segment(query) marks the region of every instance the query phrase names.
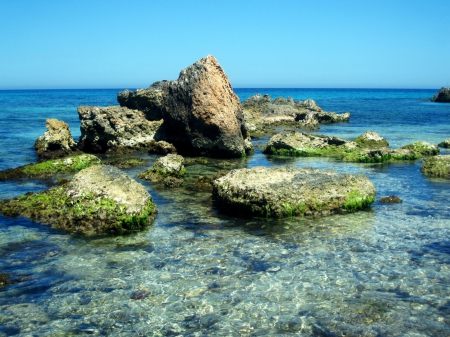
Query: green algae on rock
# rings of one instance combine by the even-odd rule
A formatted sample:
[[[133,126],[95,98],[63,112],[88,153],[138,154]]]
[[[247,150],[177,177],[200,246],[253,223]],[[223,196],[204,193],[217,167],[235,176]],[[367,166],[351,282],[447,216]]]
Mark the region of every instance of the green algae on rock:
[[[151,168],[144,171],[138,174],[137,178],[153,182],[159,182],[163,180],[168,177],[174,177],[180,179],[187,173],[184,167],[184,159],[182,156],[175,154],[169,154],[166,156],[160,157]],[[173,185],[172,182],[168,182],[167,186],[169,187]],[[179,185],[178,183],[175,185]]]
[[[336,213],[347,213],[367,208],[375,201],[375,185],[364,175],[353,175],[321,170],[309,169],[299,169],[288,167],[269,168],[261,167],[256,167],[251,169],[243,169],[233,170],[213,182],[213,196],[219,207],[225,211],[234,214],[263,216],[269,217],[308,216],[324,216]]]
[[[41,178],[57,174],[74,173],[93,165],[97,165],[101,163],[100,159],[93,155],[89,154],[80,155],[46,161],[34,164],[30,164],[16,168],[0,171],[0,181],[3,181],[26,178]]]
[[[439,147],[430,143],[422,141],[417,141],[402,147],[402,149],[405,149],[410,150],[421,155],[429,156],[438,155],[440,152]]]
[[[157,211],[151,196],[144,187],[115,167],[103,165],[96,165],[81,171],[74,176],[70,183],[38,193],[28,193],[18,198],[0,201],[0,212],[7,216],[22,216],[71,232],[90,234],[120,234],[145,228],[155,216]]]
[[[431,176],[450,178],[450,155],[440,155],[436,156],[430,157],[423,159],[423,164],[421,168],[421,171],[424,175]]]

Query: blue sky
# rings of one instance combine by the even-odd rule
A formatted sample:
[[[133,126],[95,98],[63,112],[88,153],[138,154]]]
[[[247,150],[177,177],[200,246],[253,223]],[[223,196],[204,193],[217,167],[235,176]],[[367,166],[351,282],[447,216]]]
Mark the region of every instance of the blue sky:
[[[180,71],[209,53],[215,56],[229,77],[233,87],[369,88],[440,88],[450,82],[450,3],[446,0],[426,1],[408,0],[346,1],[319,0],[303,1],[210,1],[166,1],[134,0],[126,1],[82,0],[46,1],[27,0],[15,1],[0,0],[0,89],[89,88],[127,88],[146,87],[157,80],[177,78]]]

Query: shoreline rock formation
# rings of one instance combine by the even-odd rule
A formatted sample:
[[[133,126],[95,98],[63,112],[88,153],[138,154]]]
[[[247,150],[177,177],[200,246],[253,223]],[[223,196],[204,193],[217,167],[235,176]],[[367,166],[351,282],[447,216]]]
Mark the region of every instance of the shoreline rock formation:
[[[40,160],[45,160],[65,157],[74,153],[77,148],[77,144],[72,137],[70,129],[67,123],[53,118],[48,118],[46,121],[46,125],[47,131],[35,141],[35,149]]]
[[[439,93],[434,96],[431,100],[431,101],[436,102],[446,103],[450,103],[450,88],[446,88],[442,87],[439,92]]]
[[[243,156],[251,152],[252,148],[245,124],[244,118],[237,95],[233,91],[229,79],[217,61],[213,56],[208,55],[180,72],[179,79],[172,81],[164,81],[155,83],[147,89],[140,89],[135,92],[125,91],[118,94],[118,101],[123,106],[140,108],[150,118],[161,115],[164,120],[166,134],[164,140],[173,144],[179,153],[190,155],[200,155],[218,157],[238,157]]]
[[[104,165],[95,165],[77,173],[70,182],[58,187],[38,193],[30,193],[14,199],[0,201],[0,212],[7,216],[17,216],[21,215],[66,231],[87,234],[119,234],[143,229],[149,224],[156,214],[157,210],[151,196],[143,186],[115,167]]]
[[[342,122],[348,122],[350,117],[350,113],[340,114],[325,112],[318,106],[314,100],[308,99],[304,101],[295,101],[289,97],[286,99],[279,97],[274,100],[268,95],[264,95],[256,94],[242,103],[242,108],[249,131],[252,136],[260,136],[273,133],[271,129],[275,126],[287,126],[309,130],[315,130],[319,129],[319,123],[326,124]]]
[[[251,169],[239,169],[230,171],[229,173],[213,182],[213,197],[220,208],[229,213],[238,214],[246,216],[254,215],[268,217],[307,216],[325,216],[337,213],[345,213],[352,212],[369,207],[375,201],[375,185],[364,175],[353,175],[313,169],[300,169],[289,167],[268,168],[264,167],[256,167]]]

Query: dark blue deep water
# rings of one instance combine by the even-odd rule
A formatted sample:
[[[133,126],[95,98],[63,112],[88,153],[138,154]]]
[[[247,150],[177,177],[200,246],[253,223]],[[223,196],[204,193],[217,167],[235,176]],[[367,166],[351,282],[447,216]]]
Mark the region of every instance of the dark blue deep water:
[[[294,218],[281,220],[243,219],[219,213],[212,203],[210,193],[180,189],[165,189],[144,182],[156,203],[160,212],[153,225],[143,232],[123,237],[93,238],[69,235],[23,218],[0,217],[0,272],[9,274],[14,283],[0,289],[0,336],[67,336],[71,335],[134,336],[450,336],[450,180],[424,177],[420,172],[421,160],[405,163],[377,164],[353,164],[325,158],[288,158],[263,155],[258,147],[252,157],[229,161],[230,167],[279,166],[309,167],[366,174],[377,187],[377,198],[394,194],[403,199],[403,203],[392,205],[375,202],[370,211],[313,219]],[[439,90],[359,89],[234,89],[242,101],[257,93],[268,94],[273,98],[290,96],[296,100],[313,99],[326,111],[351,112],[350,122],[323,126],[316,132],[352,140],[366,131],[375,131],[389,141],[392,149],[417,141],[425,141],[436,144],[450,137],[450,104],[433,103],[428,100]],[[35,139],[45,132],[45,120],[50,117],[64,120],[70,125],[74,139],[80,136],[77,107],[82,105],[117,106],[116,93],[123,89],[109,90],[46,90],[0,91],[0,170],[23,165],[37,160],[33,147]],[[48,188],[45,181],[26,180],[0,183],[0,200]],[[195,165],[187,168],[191,178],[215,170],[210,166]],[[141,153],[150,166],[158,157]],[[146,167],[126,170],[133,177]],[[269,138],[260,138],[254,144],[264,145]],[[449,150],[441,149],[441,154],[450,154]]]

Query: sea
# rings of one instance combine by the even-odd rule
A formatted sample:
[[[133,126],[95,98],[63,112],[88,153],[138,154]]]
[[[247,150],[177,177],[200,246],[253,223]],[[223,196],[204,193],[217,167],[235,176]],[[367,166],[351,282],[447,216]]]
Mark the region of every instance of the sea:
[[[311,157],[303,158],[263,155],[261,148],[270,137],[254,139],[255,153],[245,158],[207,161],[187,167],[187,179],[196,180],[200,175],[211,174],[220,169],[287,166],[325,169],[354,174],[366,174],[376,186],[376,200],[369,210],[320,218],[289,218],[283,219],[247,218],[221,213],[214,205],[210,192],[183,188],[168,189],[142,181],[154,199],[159,211],[154,223],[142,232],[115,237],[71,235],[21,217],[11,218],[0,215],[0,273],[8,274],[11,284],[0,288],[0,336],[348,336],[450,336],[450,179],[426,177],[421,172],[422,160],[379,164],[347,163],[334,158]],[[437,144],[450,137],[450,105],[429,101],[439,90],[405,89],[304,89],[238,88],[234,90],[242,101],[257,93],[297,100],[314,99],[326,112],[351,113],[349,122],[321,126],[315,133],[352,140],[367,131],[373,131],[388,140],[392,150],[419,140]],[[46,130],[45,121],[48,117],[67,121],[76,140],[80,135],[77,106],[116,106],[118,89],[97,90],[0,90],[0,171],[38,161],[33,144]],[[53,182],[46,180],[0,181],[0,200],[51,188]],[[133,177],[153,164],[159,156],[140,152],[133,154],[147,161],[147,166],[124,170]],[[404,201],[399,204],[382,204],[379,199],[393,194]],[[450,154],[450,149],[440,148],[441,154]]]

